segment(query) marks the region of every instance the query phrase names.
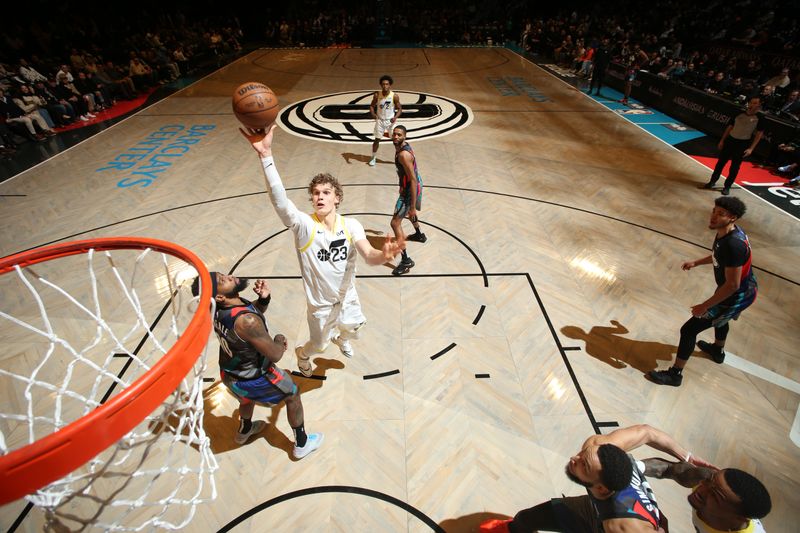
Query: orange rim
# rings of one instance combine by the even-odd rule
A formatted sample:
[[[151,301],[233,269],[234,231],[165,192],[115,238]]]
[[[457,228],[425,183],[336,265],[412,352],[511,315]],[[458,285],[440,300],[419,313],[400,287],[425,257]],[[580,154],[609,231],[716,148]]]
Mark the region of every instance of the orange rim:
[[[176,388],[192,367],[207,343],[211,328],[211,315],[205,306],[199,305],[184,333],[164,356],[145,374],[92,412],[71,423],[58,431],[0,457],[0,505],[16,500],[67,475],[119,440],[159,406]],[[200,301],[211,301],[211,280],[207,268],[194,253],[170,242],[138,237],[114,237],[83,240],[53,245],[5,257],[0,260],[0,274],[5,274],[18,265],[22,268],[58,258],[85,253],[92,249],[99,251],[127,249],[152,249],[181,259],[194,266],[201,278]]]

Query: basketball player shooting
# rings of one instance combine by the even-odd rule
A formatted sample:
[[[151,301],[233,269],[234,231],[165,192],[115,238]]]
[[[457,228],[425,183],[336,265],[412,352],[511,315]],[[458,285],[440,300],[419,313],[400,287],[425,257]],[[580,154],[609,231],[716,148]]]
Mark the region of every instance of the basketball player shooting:
[[[381,251],[373,248],[367,239],[362,225],[355,219],[337,214],[337,210],[343,199],[343,189],[336,178],[326,173],[317,175],[311,180],[308,189],[314,211],[311,215],[301,212],[287,196],[273,158],[272,145],[275,124],[269,130],[239,129],[259,156],[271,202],[282,223],[292,231],[307,300],[307,315],[310,338],[305,344],[295,347],[299,370],[305,376],[312,376],[310,357],[323,352],[332,340],[346,357],[352,357],[354,352],[350,340],[357,338],[360,328],[366,323],[355,286],[356,263],[354,247],[368,264],[376,265],[391,261],[404,249],[404,242],[387,237]]]

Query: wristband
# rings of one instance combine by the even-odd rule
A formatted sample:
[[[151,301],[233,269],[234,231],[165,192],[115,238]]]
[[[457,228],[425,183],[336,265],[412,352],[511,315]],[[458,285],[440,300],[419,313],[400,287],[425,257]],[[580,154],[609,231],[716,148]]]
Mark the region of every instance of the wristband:
[[[269,304],[271,300],[271,293],[264,298],[260,297],[258,298],[256,303],[260,305],[265,306]]]

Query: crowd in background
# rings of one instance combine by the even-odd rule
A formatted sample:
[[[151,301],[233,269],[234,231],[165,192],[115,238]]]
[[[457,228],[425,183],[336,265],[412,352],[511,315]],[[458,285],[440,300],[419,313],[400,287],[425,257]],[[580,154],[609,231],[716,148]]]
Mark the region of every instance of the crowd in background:
[[[740,102],[760,94],[764,109],[790,120],[800,118],[800,62],[796,59],[800,37],[800,11],[776,0],[714,0],[706,5],[686,0],[657,0],[644,9],[631,0],[610,0],[600,5],[572,1],[575,7],[559,13],[543,14],[547,7],[532,7],[520,0],[494,5],[465,2],[456,6],[441,0],[402,0],[365,3],[348,0],[312,1],[264,6],[258,16],[238,17],[233,5],[223,14],[219,5],[207,0],[167,5],[144,1],[137,16],[111,15],[88,17],[65,6],[52,8],[48,18],[15,18],[4,27],[2,52],[0,56],[0,115],[4,154],[14,150],[7,130],[36,141],[73,122],[94,120],[96,113],[191,71],[200,58],[223,56],[240,51],[244,40],[261,45],[289,47],[332,46],[371,46],[383,44],[439,45],[519,45],[525,52],[551,58],[586,78],[591,75],[593,55],[605,38],[613,61]]]
[[[192,72],[201,63],[215,57],[226,57],[241,50],[242,33],[235,19],[222,22],[207,19],[190,21],[180,13],[170,13],[136,19],[126,18],[103,21],[84,17],[73,21],[74,13],[64,11],[62,20],[56,17],[47,22],[41,19],[30,19],[27,25],[18,24],[5,29],[0,60],[0,155],[11,157],[19,143],[25,140],[40,141],[57,134],[60,128],[76,123],[89,123],[103,119],[101,113],[112,108],[123,100],[134,100],[160,86]]]

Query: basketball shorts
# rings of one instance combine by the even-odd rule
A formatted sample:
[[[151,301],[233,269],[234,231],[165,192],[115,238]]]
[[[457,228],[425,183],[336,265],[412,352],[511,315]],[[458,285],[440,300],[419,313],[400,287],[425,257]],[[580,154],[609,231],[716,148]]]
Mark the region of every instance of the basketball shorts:
[[[394,212],[394,216],[401,219],[406,217],[411,205],[411,189],[409,188],[399,195],[397,199]],[[414,204],[417,211],[422,210],[422,192],[423,188],[422,181],[418,179],[417,184],[417,197]]]
[[[602,533],[603,529],[602,524],[587,494],[582,496],[555,498],[551,499],[551,505],[556,518],[562,528],[561,531],[568,533]]]
[[[297,387],[287,373],[273,364],[265,371],[263,375],[252,379],[240,379],[221,371],[221,377],[224,384],[242,403],[277,404],[289,396],[297,394]]]
[[[391,119],[377,119],[375,123],[374,132],[374,139],[379,140],[387,137],[387,136],[384,134],[388,132],[388,137],[392,137],[391,136],[393,125]]]
[[[711,307],[702,317],[711,321],[713,327],[718,328],[723,326],[731,320],[735,320],[739,318],[740,313],[752,304],[755,300],[757,296],[757,285],[754,284],[750,289],[741,292],[734,295],[725,302]]]
[[[356,332],[366,320],[361,307],[357,292],[351,289],[347,294],[343,302],[339,304],[315,308],[308,306],[307,315],[310,337],[309,342],[304,348],[307,354],[319,353],[325,350],[331,338],[336,336],[336,329],[340,332]],[[355,335],[345,335],[349,338],[355,338]]]

